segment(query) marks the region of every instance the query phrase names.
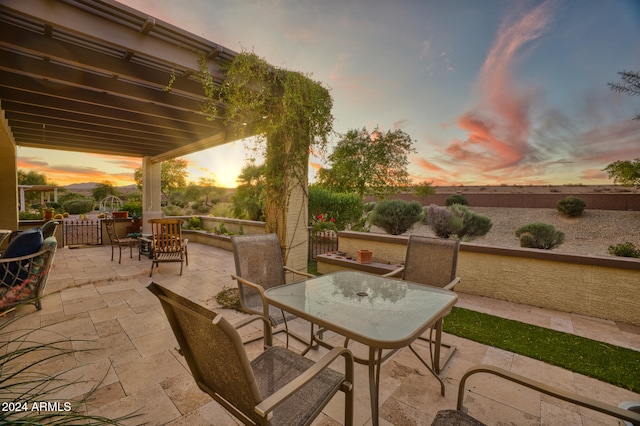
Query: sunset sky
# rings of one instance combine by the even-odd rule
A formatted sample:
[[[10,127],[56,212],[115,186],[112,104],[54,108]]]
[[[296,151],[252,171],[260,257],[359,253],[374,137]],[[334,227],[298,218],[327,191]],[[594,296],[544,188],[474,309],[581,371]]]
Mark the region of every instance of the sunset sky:
[[[602,170],[610,161],[640,158],[640,122],[631,119],[640,112],[640,98],[612,92],[606,83],[619,80],[618,71],[640,69],[640,2],[636,0],[560,0],[554,1],[470,0],[362,1],[238,0],[123,0],[128,5],[236,51],[251,50],[274,65],[307,73],[330,88],[334,101],[335,130],[342,133],[355,128],[402,129],[414,139],[417,153],[411,157],[409,171],[415,181],[431,180],[441,185],[612,183]],[[132,183],[133,168],[140,166],[140,159],[113,157],[19,148],[19,169],[36,168],[58,184],[111,180],[120,185]],[[185,157],[190,161],[190,180],[213,176],[223,186],[234,186],[246,153],[241,142]],[[309,170],[311,178],[322,160],[314,158]]]

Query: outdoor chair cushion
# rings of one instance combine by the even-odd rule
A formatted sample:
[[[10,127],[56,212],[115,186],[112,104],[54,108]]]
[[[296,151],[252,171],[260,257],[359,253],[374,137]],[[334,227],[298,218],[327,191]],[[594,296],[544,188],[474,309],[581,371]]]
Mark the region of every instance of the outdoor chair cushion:
[[[44,241],[41,228],[32,228],[24,231],[17,235],[9,244],[1,256],[2,259],[26,256],[35,253],[39,251]]]

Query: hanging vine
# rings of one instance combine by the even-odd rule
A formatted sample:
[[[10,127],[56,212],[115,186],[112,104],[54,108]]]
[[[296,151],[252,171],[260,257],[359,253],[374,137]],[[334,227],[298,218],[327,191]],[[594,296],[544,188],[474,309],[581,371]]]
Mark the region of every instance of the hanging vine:
[[[333,117],[331,112],[333,101],[327,89],[303,73],[277,68],[251,52],[242,52],[222,68],[226,79],[221,85],[216,84],[207,67],[205,60],[201,61],[201,82],[208,100],[204,107],[204,113],[214,117],[224,117],[226,125],[240,136],[256,135],[257,147],[265,157],[266,196],[267,200],[266,212],[267,232],[275,232],[279,235],[285,256],[295,235],[287,235],[286,222],[292,191],[297,187],[307,195],[307,168],[310,151],[323,153],[328,143],[328,138],[332,131]],[[306,224],[307,218],[302,206],[298,219]]]

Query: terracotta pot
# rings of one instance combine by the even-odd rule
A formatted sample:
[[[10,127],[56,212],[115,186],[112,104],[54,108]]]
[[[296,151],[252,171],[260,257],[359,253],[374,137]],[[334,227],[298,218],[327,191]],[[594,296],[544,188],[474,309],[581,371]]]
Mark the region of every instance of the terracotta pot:
[[[371,263],[372,259],[372,251],[368,250],[359,250],[357,251],[358,255],[358,262],[361,263],[365,264],[367,263]]]
[[[113,211],[112,214],[113,218],[128,218],[128,211]]]
[[[52,220],[54,216],[54,211],[52,210],[44,210],[43,212],[44,220]]]

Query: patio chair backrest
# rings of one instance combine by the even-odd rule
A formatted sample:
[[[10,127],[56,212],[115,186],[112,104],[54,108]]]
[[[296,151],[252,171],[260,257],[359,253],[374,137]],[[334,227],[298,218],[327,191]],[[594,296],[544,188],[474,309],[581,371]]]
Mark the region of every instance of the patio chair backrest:
[[[236,275],[261,286],[266,289],[285,284],[285,274],[279,240],[276,234],[257,234],[253,235],[232,236],[232,241],[236,271]],[[244,303],[260,312],[262,311],[262,303],[260,295],[250,287],[238,282],[240,295]]]
[[[43,225],[42,228],[43,239],[45,239],[49,237],[54,235],[59,224],[59,222],[55,220],[50,220]]]
[[[105,219],[104,221],[107,234],[111,242],[111,244],[117,244],[119,240],[119,238],[115,229],[115,219],[111,218],[112,219]]]
[[[159,254],[162,253],[166,254],[171,253],[175,253],[181,256],[183,252],[183,241],[182,237],[181,226],[184,220],[180,219],[152,219],[148,221],[151,224],[152,230],[154,248],[154,252]]]
[[[455,240],[411,235],[408,244],[405,262],[405,268],[403,272],[403,279],[406,280],[436,287],[444,287],[450,283],[456,277],[457,262],[459,247],[459,241]]]
[[[253,409],[262,399],[241,339],[236,329],[221,316],[155,283],[151,283],[147,288],[159,299],[190,370],[199,388],[210,395],[228,410],[238,417],[238,411],[258,424],[260,419]]]

